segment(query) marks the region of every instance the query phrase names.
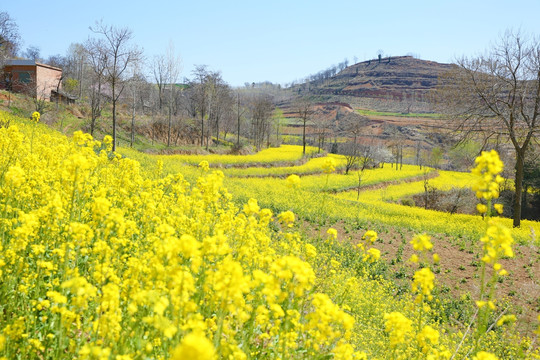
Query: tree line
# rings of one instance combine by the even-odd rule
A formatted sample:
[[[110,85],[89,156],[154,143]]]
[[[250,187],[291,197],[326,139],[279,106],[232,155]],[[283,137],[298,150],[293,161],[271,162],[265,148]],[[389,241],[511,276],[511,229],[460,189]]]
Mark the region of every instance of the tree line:
[[[104,115],[104,109],[111,109],[111,128],[114,150],[117,143],[118,111],[120,104],[123,109],[128,108],[131,115],[131,146],[135,140],[137,117],[144,115],[149,120],[149,136],[170,146],[185,142],[195,143],[208,149],[213,143],[219,143],[232,134],[236,134],[235,144],[238,148],[248,141],[258,149],[275,141],[273,137],[276,120],[274,114],[275,89],[271,86],[257,86],[253,84],[240,89],[234,89],[223,79],[220,72],[211,70],[206,65],[196,65],[190,76],[181,78],[182,70],[182,59],[176,52],[172,43],[162,53],[149,58],[134,42],[134,35],[131,29],[98,22],[89,27],[89,36],[87,40],[69,45],[66,55],[53,55],[43,60],[38,46],[31,46],[21,52],[21,40],[16,22],[5,12],[0,12],[0,67],[4,65],[7,59],[21,57],[62,68],[61,88],[63,92],[89,108],[88,131],[93,135]]]

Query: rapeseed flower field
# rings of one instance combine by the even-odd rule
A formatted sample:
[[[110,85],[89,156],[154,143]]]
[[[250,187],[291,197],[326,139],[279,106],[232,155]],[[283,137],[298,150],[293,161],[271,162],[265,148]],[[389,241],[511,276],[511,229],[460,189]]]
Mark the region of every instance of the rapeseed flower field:
[[[321,237],[305,237],[297,231],[298,216],[319,221],[343,217],[365,217],[367,224],[390,223],[400,210],[396,208],[379,209],[383,200],[363,203],[336,197],[331,191],[351,186],[347,183],[332,185],[340,159],[331,157],[321,160],[320,184],[304,188],[303,177],[273,178],[227,178],[212,158],[151,156],[132,152],[112,153],[110,136],[99,141],[79,131],[69,139],[39,124],[39,115],[25,120],[0,111],[0,349],[1,359],[391,359],[540,359],[540,355],[534,338],[521,336],[511,329],[515,315],[503,312],[493,290],[505,274],[499,259],[511,257],[514,238],[526,239],[526,233],[508,229],[505,221],[488,217],[498,195],[493,186],[499,167],[494,154],[483,155],[476,168],[483,182],[474,183],[476,193],[489,200],[486,220],[477,217],[469,223],[482,246],[482,275],[480,296],[472,300],[476,313],[467,324],[450,323],[444,303],[437,297],[437,250],[427,234],[418,234],[410,243],[415,255],[409,291],[398,291],[395,285],[378,274],[383,266],[375,231],[366,229],[360,244],[346,244],[337,230],[328,226]],[[287,154],[277,162],[297,160],[297,149],[287,147]],[[271,148],[263,157],[239,162],[261,164],[273,157]],[[400,220],[397,226],[407,225],[421,233],[425,226]],[[458,221],[449,231],[468,225]],[[417,213],[424,223],[428,213]],[[278,175],[291,175],[289,169]],[[235,163],[228,156],[224,163]],[[442,230],[436,224],[429,229]]]

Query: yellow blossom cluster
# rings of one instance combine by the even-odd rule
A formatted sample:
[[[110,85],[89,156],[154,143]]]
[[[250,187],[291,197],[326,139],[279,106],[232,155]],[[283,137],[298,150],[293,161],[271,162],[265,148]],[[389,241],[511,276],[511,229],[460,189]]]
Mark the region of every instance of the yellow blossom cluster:
[[[208,161],[204,160],[202,161],[198,164],[199,168],[201,168],[203,172],[204,172],[208,171],[210,167]]]
[[[333,241],[333,231],[320,236],[320,242],[310,240],[309,244],[298,245],[297,237],[281,235],[278,250],[287,254],[293,251],[311,263],[317,276],[317,290],[321,288],[355,317],[357,326],[354,333],[359,349],[364,350],[369,358],[388,358],[389,345],[375,328],[384,329],[380,322],[372,322],[383,314],[398,311],[415,322],[406,347],[396,350],[396,358],[417,358],[438,359],[461,358],[476,353],[470,346],[471,333],[459,349],[463,333],[448,331],[444,323],[433,322],[434,318],[440,319],[444,318],[440,296],[431,280],[435,278],[433,274],[446,269],[439,267],[440,256],[432,252],[433,248],[429,235],[419,235],[415,240],[417,249],[410,259],[412,263],[419,263],[414,298],[397,306],[393,304],[402,296],[395,297],[396,291],[388,289],[379,274],[385,274],[385,262],[371,262],[377,256],[376,249],[372,248],[358,256],[358,246],[350,247],[347,238],[352,224],[374,223],[384,230],[387,226],[411,229],[420,232],[447,234],[453,238],[480,238],[485,230],[485,221],[479,216],[442,213],[415,207],[405,207],[394,203],[405,196],[410,196],[424,191],[424,182],[410,182],[357,191],[358,178],[336,173],[320,175],[326,157],[313,158],[303,165],[295,166],[282,166],[277,156],[273,167],[229,167],[222,163],[224,173],[239,177],[225,177],[225,186],[230,190],[241,207],[252,198],[258,200],[258,205],[277,209],[277,220],[300,216],[303,220],[301,228],[306,226],[306,221],[314,221],[323,224],[343,221],[345,225],[341,241]],[[361,186],[415,177],[422,173],[417,166],[404,165],[400,172],[388,167],[366,170]],[[448,191],[453,186],[470,187],[477,177],[468,173],[438,171],[438,176],[429,181],[439,189]],[[177,166],[174,158],[161,156],[157,162],[164,160],[166,174],[180,171],[192,180],[200,173],[192,171],[190,167]],[[536,222],[525,222],[526,226],[511,231],[521,243],[529,240],[531,227],[538,232],[540,228]],[[477,350],[485,347],[494,353],[495,346],[504,346],[506,340],[496,339],[490,335],[483,337]],[[294,188],[288,180],[284,181],[277,176],[302,174],[302,186]],[[439,345],[430,342],[428,334],[420,335],[427,325],[439,333]],[[156,164],[156,158],[127,151],[130,156],[135,156],[143,162]],[[261,319],[272,310],[259,308],[259,315]],[[364,277],[376,279],[372,287],[366,283]],[[347,354],[347,346],[337,344],[336,349],[343,349],[343,354]],[[344,190],[352,187],[353,191],[335,194],[329,192]],[[340,167],[343,159],[332,155]],[[415,279],[414,272],[411,276],[411,288]],[[314,171],[316,160],[320,171]],[[379,288],[389,292],[383,296]],[[290,333],[288,338],[293,339],[297,335]],[[239,164],[243,163],[243,158],[239,157]],[[499,221],[509,223],[508,218]]]
[[[295,219],[295,215],[292,211],[288,210],[283,212],[278,215],[278,218],[280,222],[288,227],[292,227],[294,224]]]
[[[414,236],[411,242],[412,245],[414,250],[421,252],[425,252],[430,250],[433,248],[433,244],[432,244],[429,236],[425,234],[422,234]]]
[[[359,249],[362,254],[362,259],[366,262],[373,263],[380,259],[380,250],[373,247],[372,246],[378,238],[377,233],[372,230],[368,230],[362,237],[362,241],[357,244],[357,248]]]
[[[301,181],[299,176],[295,174],[291,174],[293,175],[288,176],[286,180],[287,182],[288,187],[292,188],[296,188],[299,187]]]
[[[479,351],[474,357],[473,355],[473,360],[498,360],[498,357],[490,353],[483,351]]]
[[[327,231],[328,239],[328,241],[332,242],[337,239],[338,235],[338,234],[337,230],[333,228],[329,228]]]
[[[39,112],[35,111],[34,111],[31,116],[31,120],[35,123],[39,122],[41,116]]]
[[[415,272],[413,279],[412,288],[413,292],[418,293],[420,296],[417,298],[420,299],[427,297],[430,301],[432,298],[431,293],[434,287],[435,276],[429,268],[425,267]]]
[[[508,273],[502,267],[502,265],[497,261],[503,257],[513,257],[514,253],[512,249],[513,239],[510,230],[496,221],[496,219],[489,220],[487,231],[485,235],[480,239],[483,244],[483,256],[481,260],[485,263],[492,265],[494,270],[500,275],[505,275]]]
[[[335,162],[334,158],[328,157],[322,165],[323,172],[326,174],[329,174],[335,171],[336,167],[336,160]]]
[[[0,215],[0,269],[3,281],[0,285],[2,312],[0,319],[0,358],[109,359],[169,358],[180,359],[314,358],[321,356],[343,358],[361,357],[351,341],[355,320],[321,289],[315,289],[317,276],[306,259],[316,258],[317,250],[309,244],[301,245],[296,235],[285,232],[276,235],[270,228],[274,213],[250,199],[239,209],[222,185],[224,176],[220,171],[209,172],[205,163],[200,164],[204,174],[191,185],[181,175],[145,176],[138,162],[110,152],[111,140],[98,141],[79,131],[70,140],[36,124],[32,152],[27,138],[33,130],[16,118],[9,127],[0,127]],[[294,222],[294,212],[280,213],[278,220],[289,226]],[[298,244],[287,252],[283,247]]]
[[[434,288],[435,280],[435,276],[430,267],[423,267],[416,271],[413,277],[412,288],[414,293],[418,294],[416,301],[420,304],[424,299],[431,300],[433,298],[431,294]],[[414,250],[420,253],[420,256],[413,254],[409,260],[412,263],[418,263],[422,261],[427,263],[431,262],[436,265],[439,261],[439,257],[436,253],[432,255],[432,258],[428,258],[427,253],[433,249],[433,245],[429,236],[425,234],[420,234],[414,236],[411,242],[410,242]]]
[[[482,199],[489,200],[499,197],[499,186],[504,180],[499,174],[503,169],[503,163],[500,159],[497,152],[494,150],[488,151],[490,152],[483,151],[480,156],[476,158],[475,162],[476,166],[470,172],[478,177],[477,181],[472,185],[472,189],[476,194],[477,197]]]
[[[385,331],[389,334],[390,342],[391,346],[396,346],[405,342],[408,337],[408,335],[412,330],[412,321],[399,312],[393,312],[384,315],[385,323]]]

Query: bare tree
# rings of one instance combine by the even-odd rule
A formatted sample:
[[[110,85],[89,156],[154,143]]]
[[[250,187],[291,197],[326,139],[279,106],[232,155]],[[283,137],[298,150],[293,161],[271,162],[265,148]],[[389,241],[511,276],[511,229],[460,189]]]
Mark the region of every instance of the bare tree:
[[[131,63],[129,71],[130,73],[130,77],[128,83],[129,89],[131,93],[131,105],[132,109],[131,126],[130,147],[132,147],[135,140],[135,122],[137,105],[138,93],[140,92],[143,85],[146,81],[142,73],[141,68],[141,64],[138,60]]]
[[[192,100],[195,106],[196,112],[200,117],[200,146],[203,146],[204,142],[205,132],[205,124],[208,111],[207,96],[207,88],[206,84],[208,75],[208,72],[205,65],[198,65],[193,72],[194,79],[191,83],[192,90],[191,94],[192,96]]]
[[[222,78],[220,72],[211,72],[207,79],[207,83],[209,102],[209,114],[210,126],[212,126],[217,140],[219,140],[221,126],[222,124],[222,120],[231,109],[233,105],[234,99],[233,99],[230,87],[225,82]]]
[[[495,137],[502,138],[511,143],[515,151],[516,162],[515,167],[515,192],[513,208],[513,227],[520,227],[525,154],[531,142],[539,133],[540,121],[540,39],[528,39],[518,32],[507,31],[486,54],[473,59],[463,58],[458,61],[458,67],[446,79],[445,84],[440,92],[446,104],[452,105],[450,112],[460,120],[458,130],[463,134],[469,135],[481,133],[487,139]]]
[[[388,145],[392,153],[392,157],[391,166],[393,167],[395,163],[395,170],[401,170],[403,165],[403,150],[404,144],[406,137],[402,132],[401,126],[390,124],[385,124],[385,129],[384,131],[389,133],[390,139]]]
[[[302,135],[303,151],[304,156],[306,152],[306,131],[307,123],[311,120],[311,116],[314,112],[313,105],[307,98],[300,98],[295,101],[293,105],[294,109],[298,114],[303,130]]]
[[[403,106],[402,111],[406,114],[410,114],[413,108],[416,104],[416,101],[417,97],[416,93],[413,89],[411,92],[405,92],[403,95],[401,102],[402,106]]]
[[[276,108],[274,111],[273,116],[273,120],[275,125],[276,137],[276,146],[280,146],[281,142],[281,136],[280,138],[281,133],[281,129],[284,124],[285,120],[282,109]]]
[[[27,48],[23,53],[23,57],[28,58],[26,59],[32,60],[36,62],[40,62],[41,60],[41,51],[39,47],[32,45],[28,47]]]
[[[90,39],[86,42],[85,47],[91,70],[89,96],[91,111],[90,133],[93,135],[97,121],[101,116],[104,100],[102,90],[105,80],[105,70],[108,62],[107,59],[107,53],[103,39]]]
[[[397,139],[389,143],[392,152],[393,158],[393,160],[392,167],[395,162],[395,169],[397,170],[401,170],[403,165],[403,143],[402,139],[398,137]]]
[[[189,118],[196,119],[197,117],[197,111],[196,94],[196,90],[194,81],[190,81],[187,79],[185,79],[185,83],[188,84],[187,88],[181,92],[180,100],[182,109],[186,114]]]
[[[240,92],[238,91],[237,90],[236,109],[237,130],[237,141],[236,145],[239,149],[240,145],[240,135],[241,123],[241,119],[244,114],[246,110],[245,107],[241,106]]]
[[[164,55],[160,54],[155,56],[153,62],[153,73],[156,84],[158,88],[158,99],[159,111],[163,110],[162,109],[163,103],[163,95],[166,82],[169,76],[167,73],[167,67],[166,60]]]
[[[107,55],[107,64],[105,68],[106,79],[111,88],[112,113],[113,117],[112,131],[113,133],[113,145],[112,150],[116,151],[116,126],[117,122],[116,105],[125,87],[126,70],[130,64],[134,62],[141,57],[142,52],[129,44],[133,37],[131,29],[125,28],[118,28],[98,22],[95,26],[90,28],[94,33],[104,36],[105,51]]]
[[[359,159],[357,165],[357,178],[358,182],[357,187],[357,201],[359,200],[362,181],[364,178],[364,172],[368,167],[373,165],[374,161],[372,157],[373,156],[374,148],[372,144],[362,145],[358,151],[359,155]]]
[[[49,65],[54,66],[52,67],[64,68],[65,65],[67,60],[66,59],[65,57],[59,54],[55,54],[57,55],[52,55],[47,58],[44,62]]]
[[[8,13],[4,11],[0,11],[0,69],[3,68],[5,60],[16,55],[20,44],[20,37],[19,33],[18,26]]]
[[[220,130],[223,135],[223,140],[227,141],[229,133],[234,133],[237,127],[236,104],[235,94],[230,90],[228,96],[222,115],[220,123]]]
[[[352,141],[346,147],[344,155],[346,156],[346,170],[345,174],[348,174],[351,169],[357,166],[360,159],[361,155],[359,151],[360,148],[358,140],[363,128],[366,124],[368,122],[367,118],[354,113],[348,113],[339,121],[343,130],[343,134],[347,137],[352,137]]]
[[[265,138],[270,131],[270,120],[275,107],[270,96],[264,93],[259,93],[252,98],[250,106],[251,110],[252,126],[252,136],[255,147],[259,150],[261,149]]]
[[[170,86],[169,90],[168,109],[168,125],[167,146],[170,146],[171,140],[172,116],[174,103],[173,100],[175,97],[176,82],[177,82],[182,66],[182,62],[180,56],[175,53],[174,45],[171,41],[167,50],[166,57],[166,70],[167,80]]]
[[[91,62],[88,58],[87,44],[84,45],[79,43],[71,43],[67,51],[67,54],[63,69],[63,74],[65,81],[69,80],[72,88],[72,94],[77,87],[77,97],[82,100],[83,96],[83,92],[86,86],[92,86],[92,84],[86,84],[85,79],[89,77],[88,74],[89,70],[87,65]]]
[[[319,154],[323,148],[324,150],[326,139],[330,136],[332,132],[331,125],[333,119],[327,114],[323,112],[315,112],[313,116],[313,121],[315,133],[317,137],[318,152]]]

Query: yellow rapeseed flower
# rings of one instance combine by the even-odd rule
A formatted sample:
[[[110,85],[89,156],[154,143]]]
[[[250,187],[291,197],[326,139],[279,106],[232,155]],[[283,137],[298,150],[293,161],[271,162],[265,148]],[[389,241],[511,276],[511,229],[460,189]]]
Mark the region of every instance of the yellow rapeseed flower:
[[[10,166],[6,173],[5,174],[5,179],[7,184],[12,186],[14,187],[18,187],[22,185],[22,184],[25,180],[25,174],[24,170],[20,167],[15,165],[16,166]]]
[[[198,164],[199,168],[201,168],[203,172],[205,172],[209,170],[209,165],[208,161],[204,160],[202,161]]]
[[[107,151],[111,151],[112,149],[113,140],[112,136],[108,135],[106,135],[103,139],[103,143],[105,146]]]
[[[324,164],[323,162],[322,168],[324,173],[329,174],[335,171],[336,165],[336,163],[334,159],[330,157],[328,157],[327,159],[326,157]]]
[[[337,230],[333,228],[329,228],[327,231],[327,233],[330,239],[335,240],[337,239],[338,235],[338,234]]]
[[[475,160],[476,166],[471,171],[472,174],[477,176],[477,181],[473,184],[472,189],[478,198],[482,198],[486,200],[494,199],[499,197],[499,186],[504,180],[501,176],[497,175],[503,170],[503,163],[500,159],[498,154],[494,149],[489,152],[483,151]]]
[[[258,204],[256,199],[250,198],[248,201],[248,203],[244,205],[243,210],[244,213],[249,216],[254,214],[258,214],[260,210],[260,208]]]
[[[491,219],[488,224],[488,228],[485,235],[480,239],[483,244],[483,250],[484,256],[482,257],[482,261],[489,264],[496,264],[501,257],[513,257],[514,255],[512,248],[513,240],[510,229],[501,224],[494,219]]]
[[[415,272],[412,285],[412,290],[420,294],[422,299],[425,295],[426,296],[430,297],[434,286],[435,275],[433,273],[430,269],[426,267],[419,270]]]
[[[420,234],[422,235],[417,235],[413,237],[412,241],[410,242],[413,246],[414,250],[423,252],[431,250],[433,247],[433,245],[430,240],[430,236],[429,236],[425,234]]]
[[[485,214],[486,213],[488,209],[486,205],[479,203],[476,207],[477,211],[481,214]]]
[[[306,254],[308,257],[309,258],[315,258],[317,255],[317,250],[314,246],[310,244],[306,244],[305,247]]]
[[[417,339],[420,346],[424,348],[429,346],[429,344],[434,345],[438,344],[440,335],[438,331],[432,327],[428,325],[426,325],[418,335],[417,333]]]
[[[398,312],[393,312],[384,314],[385,324],[385,331],[389,334],[390,340],[390,344],[393,348],[404,342],[405,342],[406,336],[411,332],[412,328],[412,321],[405,317],[402,313]]]
[[[481,351],[477,353],[476,356],[473,356],[473,360],[498,360],[498,358],[494,355],[490,353],[483,351]]]
[[[367,251],[364,255],[363,260],[367,262],[375,262],[380,259],[380,250],[379,250],[375,248],[371,248],[367,250]]]
[[[288,210],[284,212],[281,212],[278,216],[278,220],[282,223],[288,226],[288,227],[292,227],[295,220],[295,215],[292,211]]]
[[[36,111],[34,111],[31,116],[31,120],[36,123],[40,121],[40,113]]]
[[[496,305],[495,305],[494,301],[475,301],[476,304],[480,309],[487,305],[490,310],[494,310],[496,309]]]
[[[501,326],[508,323],[512,323],[516,321],[516,316],[512,314],[510,315],[503,315],[497,322],[497,326]]]
[[[372,230],[368,230],[362,237],[362,239],[367,241],[370,243],[374,243],[377,239],[378,237],[376,232]]]
[[[299,176],[294,174],[291,175],[286,178],[287,184],[287,186],[291,188],[297,188],[300,184],[301,181]]]

